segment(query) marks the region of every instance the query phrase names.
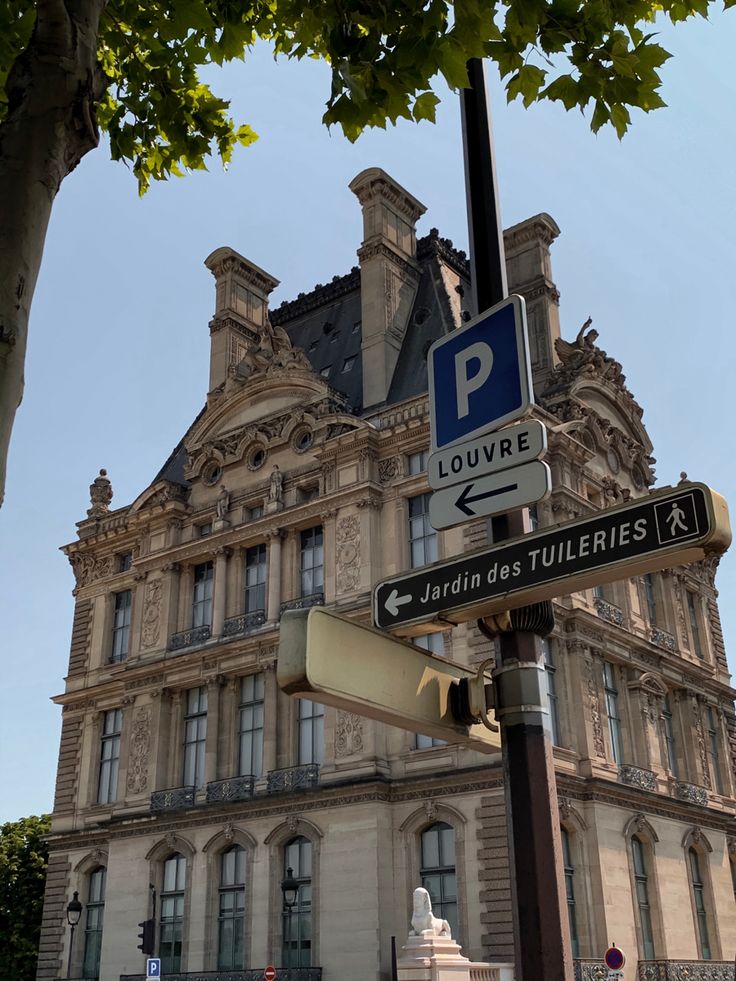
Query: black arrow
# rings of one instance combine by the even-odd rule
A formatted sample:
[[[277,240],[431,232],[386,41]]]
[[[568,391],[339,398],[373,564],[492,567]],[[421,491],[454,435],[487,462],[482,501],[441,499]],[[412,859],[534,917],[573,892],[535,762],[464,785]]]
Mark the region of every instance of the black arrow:
[[[514,491],[518,489],[518,484],[516,483],[500,487],[480,494],[470,496],[470,492],[475,485],[472,483],[465,486],[461,494],[456,502],[456,506],[464,513],[469,516],[474,516],[476,512],[472,508],[468,507],[468,504],[500,495],[509,492]]]

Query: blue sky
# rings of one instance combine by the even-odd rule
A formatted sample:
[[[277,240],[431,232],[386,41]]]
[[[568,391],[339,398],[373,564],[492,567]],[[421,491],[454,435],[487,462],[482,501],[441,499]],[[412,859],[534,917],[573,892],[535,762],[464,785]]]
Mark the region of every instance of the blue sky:
[[[351,269],[361,240],[361,211],[347,184],[363,167],[382,166],[428,207],[419,233],[436,226],[460,248],[468,247],[458,101],[446,92],[436,126],[403,124],[386,132],[367,133],[354,146],[319,123],[330,77],[320,63],[276,64],[262,48],[248,62],[212,76],[217,91],[232,98],[235,117],[254,126],[262,137],[254,147],[240,151],[226,174],[219,167],[156,187],[140,201],[132,175],[102,148],[88,156],[64,183],[55,206],[32,314],[25,394],[13,437],[6,502],[0,512],[0,617],[5,676],[0,702],[0,821],[51,809],[61,713],[48,699],[63,689],[73,608],[71,568],[57,547],[75,538],[75,523],[86,515],[89,482],[106,466],[115,491],[113,506],[128,504],[147,485],[204,402],[207,384],[210,318],[214,307],[213,281],[202,261],[216,246],[231,245],[281,281],[273,305]],[[734,12],[663,30],[663,44],[676,56],[664,67],[666,108],[648,116],[635,112],[633,130],[620,144],[613,133],[592,134],[580,113],[567,114],[559,107],[507,107],[496,76],[490,69],[502,215],[506,227],[540,211],[550,212],[563,231],[553,248],[553,275],[560,291],[563,334],[570,339],[590,314],[605,350],[620,361],[654,443],[659,485],[677,482],[681,470],[715,487],[736,507],[736,467],[729,415],[736,372],[736,345],[732,325],[736,214],[736,75],[729,68],[736,43],[736,16]],[[736,559],[726,556],[717,579],[728,649],[736,652]]]

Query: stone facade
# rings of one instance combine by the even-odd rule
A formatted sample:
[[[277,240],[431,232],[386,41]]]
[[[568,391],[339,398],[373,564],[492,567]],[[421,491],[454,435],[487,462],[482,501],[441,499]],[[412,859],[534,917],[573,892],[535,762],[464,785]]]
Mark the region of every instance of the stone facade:
[[[76,575],[75,615],[65,692],[57,697],[63,721],[38,981],[63,976],[71,941],[62,911],[74,889],[86,905],[72,952],[72,976],[116,980],[144,971],[136,937],[156,892],[160,951],[176,977],[221,971],[234,980],[268,964],[312,966],[310,977],[378,981],[389,976],[391,935],[405,938],[412,891],[421,881],[431,890],[436,914],[453,922],[463,953],[473,962],[511,960],[513,935],[501,761],[458,746],[438,744],[348,713],[290,700],[277,689],[275,669],[282,609],[319,604],[368,623],[371,587],[382,576],[486,544],[490,528],[482,520],[435,535],[426,518],[428,418],[424,356],[430,342],[460,324],[467,281],[466,257],[435,231],[417,241],[414,224],[425,207],[383,172],[373,168],[351,182],[365,216],[359,268],[268,313],[268,296],[278,281],[231,249],[219,249],[206,259],[217,284],[207,403],[153,482],[131,504],[111,510],[112,486],[93,484],[92,505],[66,552]],[[697,961],[697,978],[715,978],[736,947],[734,900],[734,708],[717,609],[713,562],[557,598],[555,631],[548,643],[548,676],[568,888],[579,975],[592,976],[612,938],[642,978],[679,977],[677,963]],[[652,447],[619,364],[599,348],[588,324],[571,343],[560,338],[557,290],[551,276],[550,247],[559,230],[549,215],[538,215],[506,232],[510,286],[528,297],[538,416],[547,426],[554,492],[533,517],[543,527],[646,493],[654,481]],[[492,655],[492,644],[471,623],[422,641],[453,659],[473,665]],[[284,918],[280,885],[288,865],[301,883],[298,911]]]

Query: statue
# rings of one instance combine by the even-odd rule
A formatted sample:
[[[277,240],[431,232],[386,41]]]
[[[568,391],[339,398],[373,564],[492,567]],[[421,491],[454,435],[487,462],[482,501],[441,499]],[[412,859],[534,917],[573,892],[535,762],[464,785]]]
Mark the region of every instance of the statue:
[[[217,498],[216,505],[217,515],[218,519],[223,520],[226,518],[230,505],[230,495],[225,486],[223,484]]]
[[[283,476],[277,464],[274,464],[270,479],[269,500],[276,503],[281,503],[283,496]]]
[[[108,513],[113,494],[112,486],[105,469],[101,469],[98,478],[97,476],[89,487],[91,506],[87,512],[88,517],[93,518],[101,517]]]
[[[411,920],[411,927],[410,936],[415,935],[420,936],[428,932],[433,936],[451,938],[451,929],[448,922],[433,916],[430,895],[425,888],[419,887],[414,890],[413,897],[413,914]]]

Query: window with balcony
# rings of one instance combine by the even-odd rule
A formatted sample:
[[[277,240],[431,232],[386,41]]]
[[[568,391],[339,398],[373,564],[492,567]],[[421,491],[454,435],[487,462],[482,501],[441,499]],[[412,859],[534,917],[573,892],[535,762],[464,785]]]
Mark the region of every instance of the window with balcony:
[[[431,497],[431,493],[426,493],[408,499],[409,517],[409,534],[410,564],[413,569],[435,561],[438,557],[437,534],[430,524],[429,517],[429,502]]]
[[[604,689],[606,708],[608,720],[610,743],[613,761],[619,765],[622,761],[622,742],[621,719],[619,713],[619,694],[616,679],[616,669],[612,663],[604,662],[603,667]]]
[[[208,561],[194,566],[193,575],[192,622],[192,627],[211,626],[212,618],[212,604],[214,571],[212,562]]]
[[[125,590],[114,594],[113,624],[112,631],[111,661],[116,662],[122,661],[128,656],[129,648],[132,598],[132,590]]]
[[[542,642],[544,664],[552,739],[555,745],[561,745],[560,737],[559,706],[556,685],[556,673],[557,669],[550,641],[545,637]]]
[[[222,853],[220,861],[220,878],[218,912],[218,951],[217,966],[219,971],[236,971],[243,968],[244,962],[245,887],[246,877],[246,851],[241,845],[235,845]]]
[[[97,979],[99,974],[104,912],[106,873],[105,866],[100,866],[92,871],[88,877],[87,903],[85,908],[84,947],[82,977],[86,979]]]
[[[207,688],[203,686],[187,691],[186,696],[186,708],[184,720],[184,751],[183,784],[189,787],[200,787],[204,785],[205,779],[205,758],[207,723]]]
[[[97,801],[100,804],[107,804],[117,800],[117,791],[122,721],[122,711],[118,709],[107,711],[103,714]]]
[[[289,869],[299,886],[295,904],[290,910],[284,910],[282,924],[282,965],[287,968],[311,967],[311,954],[313,930],[312,913],[312,843],[307,839],[301,836],[291,840],[284,849],[283,878]]]
[[[324,551],[323,530],[321,526],[301,531],[300,540],[300,585],[302,598],[324,591]]]
[[[239,715],[239,775],[244,776],[250,775],[258,777],[262,774],[264,717],[264,675],[260,673],[242,678],[241,683]]]
[[[453,938],[457,940],[459,935],[458,921],[457,882],[455,863],[455,833],[453,828],[445,822],[437,822],[424,830],[421,835],[421,868],[420,872],[422,886],[429,892],[432,904],[433,914],[439,918],[447,920],[450,925]]]
[[[186,859],[181,853],[174,853],[163,864],[163,887],[161,891],[159,949],[159,956],[161,960],[161,975],[174,974],[181,971],[182,957],[185,891],[186,883]]]
[[[311,764],[322,764],[324,760],[324,706],[305,699],[298,699],[298,753],[300,765]]]
[[[572,955],[575,959],[580,957],[580,950],[574,882],[575,869],[573,863],[570,834],[563,826],[561,832],[562,853],[569,928],[571,941]]]
[[[264,543],[246,549],[245,566],[245,596],[244,613],[252,613],[266,610],[266,547]]]

